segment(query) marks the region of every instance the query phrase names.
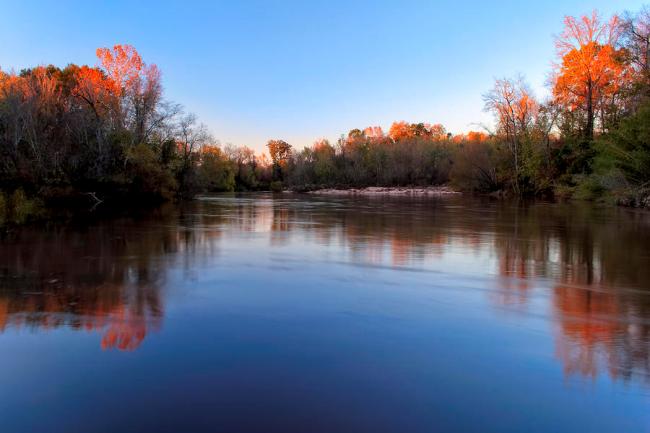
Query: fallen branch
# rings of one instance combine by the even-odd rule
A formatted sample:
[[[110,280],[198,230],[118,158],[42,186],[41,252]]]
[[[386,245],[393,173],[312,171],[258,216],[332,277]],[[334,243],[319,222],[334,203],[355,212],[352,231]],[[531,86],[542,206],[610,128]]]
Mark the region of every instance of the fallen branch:
[[[95,192],[88,192],[83,194],[90,196],[93,200],[94,198],[95,203],[91,209],[91,211],[95,209],[99,204],[103,203],[103,200],[99,199],[96,194]]]

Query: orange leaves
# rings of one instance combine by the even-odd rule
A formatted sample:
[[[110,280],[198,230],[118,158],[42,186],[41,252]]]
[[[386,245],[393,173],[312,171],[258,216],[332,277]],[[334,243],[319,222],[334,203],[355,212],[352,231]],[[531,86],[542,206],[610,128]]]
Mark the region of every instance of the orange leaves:
[[[320,153],[334,155],[335,151],[334,147],[330,144],[328,140],[324,139],[319,139],[321,140],[318,140],[313,144],[312,149],[314,153]]]
[[[407,122],[403,121],[399,121],[397,122],[393,122],[389,130],[388,135],[393,141],[397,141],[405,138],[409,138],[413,136],[410,126]]]
[[[447,135],[446,130],[443,125],[439,124],[417,123],[410,124],[402,121],[392,123],[388,135],[394,142],[404,139],[419,137],[428,138],[432,140],[445,140]]]
[[[381,139],[384,137],[384,133],[381,127],[379,126],[370,126],[372,127],[368,127],[363,130],[363,135],[368,138],[373,139]]]
[[[499,129],[508,136],[515,138],[523,131],[529,127],[538,109],[538,104],[522,77],[515,80],[511,79],[497,79],[492,90],[484,95],[485,104],[485,108],[493,113],[496,117]]]
[[[108,48],[98,48],[96,52],[101,68],[93,68],[83,65],[77,72],[76,77],[79,83],[75,93],[82,97],[109,93],[118,97],[124,96],[125,92],[132,91],[139,93],[147,90],[142,85],[149,87],[158,83],[161,76],[156,65],[146,66],[133,46],[127,45],[115,45],[112,50]]]
[[[20,76],[13,73],[7,74],[0,71],[0,98],[11,100],[16,103],[30,102],[29,109],[41,110],[41,112],[51,114],[59,108],[58,104],[61,91],[56,77],[45,67],[40,66],[23,71]]]
[[[431,136],[433,138],[437,140],[441,140],[446,138],[447,134],[446,130],[442,124],[433,124],[435,125],[430,125],[428,129]]]
[[[91,106],[98,116],[100,108],[105,108],[107,104],[106,100],[114,94],[115,84],[111,79],[107,78],[103,72],[97,68],[93,68],[83,65],[76,73],[76,86],[72,89],[72,94],[82,99]]]
[[[7,97],[11,94],[23,93],[25,86],[25,78],[20,77],[13,73],[8,74],[0,71],[0,93],[3,97]]]
[[[112,50],[108,48],[97,48],[96,53],[98,58],[107,75],[111,80],[114,86],[114,92],[119,96],[125,89],[136,85],[141,77],[141,72],[144,67],[144,63],[134,47],[127,45],[118,45],[114,46]]]
[[[610,45],[600,45],[595,42],[590,42],[579,49],[573,49],[565,54],[562,58],[562,62],[557,71],[553,88],[553,92],[558,101],[574,109],[585,104],[587,98],[591,97],[596,100],[600,98],[610,96],[620,90],[631,78],[631,69],[620,61],[620,52]],[[587,93],[591,91],[591,96]]]
[[[359,143],[381,143],[387,141],[397,142],[401,140],[415,138],[415,137],[433,140],[445,140],[447,137],[447,132],[443,125],[439,124],[419,123],[410,123],[402,121],[393,122],[387,134],[384,133],[381,127],[377,126],[368,127],[362,130],[358,129],[354,129],[349,132],[346,143],[350,144]]]
[[[205,156],[209,156],[208,155],[212,156],[221,157],[223,154],[220,147],[209,144],[204,146],[201,149],[201,154]]]
[[[151,64],[144,67],[143,74],[143,80],[138,80],[138,85],[142,87],[138,89],[140,93],[151,94],[156,94],[157,97],[161,92],[160,86],[161,76],[160,71],[155,64]]]
[[[486,133],[478,131],[470,131],[465,134],[458,134],[453,137],[453,141],[456,143],[468,142],[475,143],[481,143],[487,141],[489,137]]]
[[[96,67],[83,66],[74,70],[74,86],[71,93],[88,104],[98,118],[110,115],[113,124],[123,127],[134,127],[137,142],[143,140],[147,132],[147,124],[152,118],[154,109],[161,97],[160,73],[156,65],[145,65],[137,51],[131,45],[115,45],[112,49],[106,48],[100,48],[96,51],[100,66]],[[129,113],[136,113],[130,118]]]
[[[469,141],[482,142],[486,141],[488,139],[488,135],[483,132],[471,131],[467,133],[467,138]]]
[[[274,164],[278,164],[287,160],[288,160],[291,152],[291,145],[282,140],[268,140],[267,147]]]
[[[590,139],[593,135],[595,112],[604,110],[605,104],[610,104],[617,93],[632,80],[632,68],[623,62],[624,54],[623,49],[617,49],[616,45],[621,35],[622,27],[620,19],[615,15],[607,22],[602,22],[595,10],[591,16],[583,16],[579,19],[572,17],[565,17],[565,30],[555,41],[560,64],[556,65],[553,78],[553,94],[557,101],[571,110],[583,109],[586,115],[585,134]]]

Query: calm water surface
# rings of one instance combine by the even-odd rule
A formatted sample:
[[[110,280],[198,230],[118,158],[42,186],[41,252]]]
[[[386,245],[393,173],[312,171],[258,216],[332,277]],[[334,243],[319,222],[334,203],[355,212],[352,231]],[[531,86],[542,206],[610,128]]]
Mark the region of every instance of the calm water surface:
[[[8,433],[37,432],[327,432],[650,432],[650,213],[559,204],[518,204],[465,199],[355,199],[260,195],[206,197],[182,207],[165,207],[147,214],[78,226],[31,227],[0,239],[0,431]]]

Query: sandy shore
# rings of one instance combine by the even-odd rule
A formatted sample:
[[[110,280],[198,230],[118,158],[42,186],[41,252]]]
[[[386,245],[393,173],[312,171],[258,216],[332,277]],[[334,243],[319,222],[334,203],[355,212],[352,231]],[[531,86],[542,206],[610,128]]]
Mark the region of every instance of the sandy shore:
[[[445,186],[439,186],[437,187],[372,187],[360,188],[338,189],[328,189],[330,188],[309,191],[310,194],[341,195],[359,195],[370,196],[379,195],[402,196],[436,196],[457,195],[461,193]]]

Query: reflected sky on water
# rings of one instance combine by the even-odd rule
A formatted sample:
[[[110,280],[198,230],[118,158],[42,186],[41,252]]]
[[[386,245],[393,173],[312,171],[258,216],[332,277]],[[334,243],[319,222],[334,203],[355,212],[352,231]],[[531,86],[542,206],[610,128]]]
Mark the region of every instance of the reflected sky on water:
[[[340,198],[288,194],[212,195],[181,206],[170,205],[136,215],[88,223],[23,228],[3,237],[0,254],[0,418],[8,432],[128,432],[132,431],[315,432],[639,432],[650,431],[650,213],[580,204],[516,203],[463,198],[426,199]]]

